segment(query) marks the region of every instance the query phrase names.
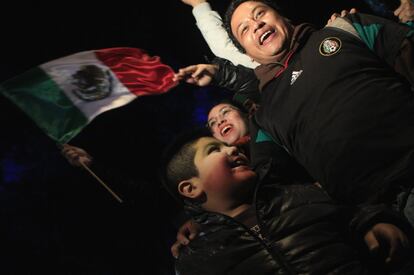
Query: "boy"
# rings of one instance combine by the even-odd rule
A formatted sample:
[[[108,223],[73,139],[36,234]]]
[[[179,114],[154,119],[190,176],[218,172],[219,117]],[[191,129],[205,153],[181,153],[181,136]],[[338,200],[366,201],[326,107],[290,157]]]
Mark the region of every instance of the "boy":
[[[177,270],[181,275],[190,274],[352,274],[368,274],[367,270],[360,261],[356,252],[345,238],[346,232],[350,228],[352,240],[364,238],[371,251],[388,247],[386,263],[395,264],[401,260],[404,248],[408,247],[408,240],[404,233],[392,223],[400,223],[399,219],[380,205],[370,205],[351,213],[333,203],[323,190],[312,184],[302,185],[282,185],[266,181],[268,166],[264,165],[259,171],[255,172],[250,169],[247,157],[236,147],[230,147],[219,141],[202,133],[191,133],[183,136],[170,146],[166,153],[164,179],[167,189],[176,197],[180,197],[184,202],[186,208],[200,226],[200,232],[197,238],[182,250],[177,261]],[[386,269],[380,268],[371,274],[382,274]]]

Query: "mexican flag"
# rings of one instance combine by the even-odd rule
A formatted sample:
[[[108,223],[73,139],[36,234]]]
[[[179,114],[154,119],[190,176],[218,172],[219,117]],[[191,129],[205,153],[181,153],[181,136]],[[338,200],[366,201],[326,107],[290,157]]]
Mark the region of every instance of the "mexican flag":
[[[4,95],[17,105],[34,120],[37,125],[47,133],[51,138],[60,143],[66,143],[77,134],[95,117],[105,111],[125,105],[140,96],[164,93],[176,85],[172,79],[175,72],[168,66],[161,63],[159,57],[151,57],[142,50],[134,48],[109,48],[98,50],[81,52],[43,64],[5,82],[0,84],[0,93]]]

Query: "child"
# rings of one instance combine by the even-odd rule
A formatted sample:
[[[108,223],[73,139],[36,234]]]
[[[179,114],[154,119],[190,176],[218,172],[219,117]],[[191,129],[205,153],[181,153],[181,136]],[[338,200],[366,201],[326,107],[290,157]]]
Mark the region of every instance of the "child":
[[[267,170],[265,165],[257,172],[250,170],[247,157],[236,147],[230,147],[214,138],[198,133],[191,133],[183,136],[171,145],[166,154],[164,177],[164,182],[171,193],[184,201],[186,209],[200,226],[200,233],[191,243],[182,250],[177,261],[177,270],[181,275],[192,274],[367,274],[368,270],[361,262],[355,250],[347,239],[348,228],[353,241],[364,238],[370,250],[386,249],[386,263],[394,264],[401,260],[404,250],[408,245],[407,236],[395,224],[400,224],[398,217],[388,211],[381,205],[370,205],[352,212],[333,203],[324,191],[313,184],[283,185],[266,181]],[[380,268],[371,274],[382,274],[386,270]]]

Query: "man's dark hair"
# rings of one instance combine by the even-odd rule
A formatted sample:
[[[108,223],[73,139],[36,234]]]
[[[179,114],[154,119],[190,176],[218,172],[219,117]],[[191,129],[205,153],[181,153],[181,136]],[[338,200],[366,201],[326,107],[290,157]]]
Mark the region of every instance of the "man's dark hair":
[[[224,19],[223,25],[227,32],[231,40],[236,47],[240,52],[244,53],[246,52],[245,50],[237,40],[233,34],[231,28],[231,19],[235,10],[243,3],[248,1],[259,2],[263,3],[279,12],[281,10],[278,6],[274,1],[270,0],[233,0],[230,4],[225,14]]]
[[[193,146],[197,140],[203,137],[211,136],[207,130],[203,128],[204,129],[197,129],[186,132],[179,135],[169,145],[164,151],[162,159],[162,164],[161,179],[164,186],[171,195],[180,202],[183,203],[183,198],[178,191],[178,182],[198,176],[198,171],[194,163],[194,159],[196,151]]]

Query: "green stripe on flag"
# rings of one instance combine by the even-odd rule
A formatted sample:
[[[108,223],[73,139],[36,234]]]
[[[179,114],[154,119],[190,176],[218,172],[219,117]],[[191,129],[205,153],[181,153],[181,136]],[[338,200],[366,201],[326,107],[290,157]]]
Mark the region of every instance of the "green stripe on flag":
[[[25,113],[31,117],[42,130],[53,139],[60,143],[66,143],[82,130],[81,129],[89,122],[83,114],[61,90],[57,85],[44,71],[39,68],[34,68],[14,78],[0,84],[0,92],[21,108]]]

